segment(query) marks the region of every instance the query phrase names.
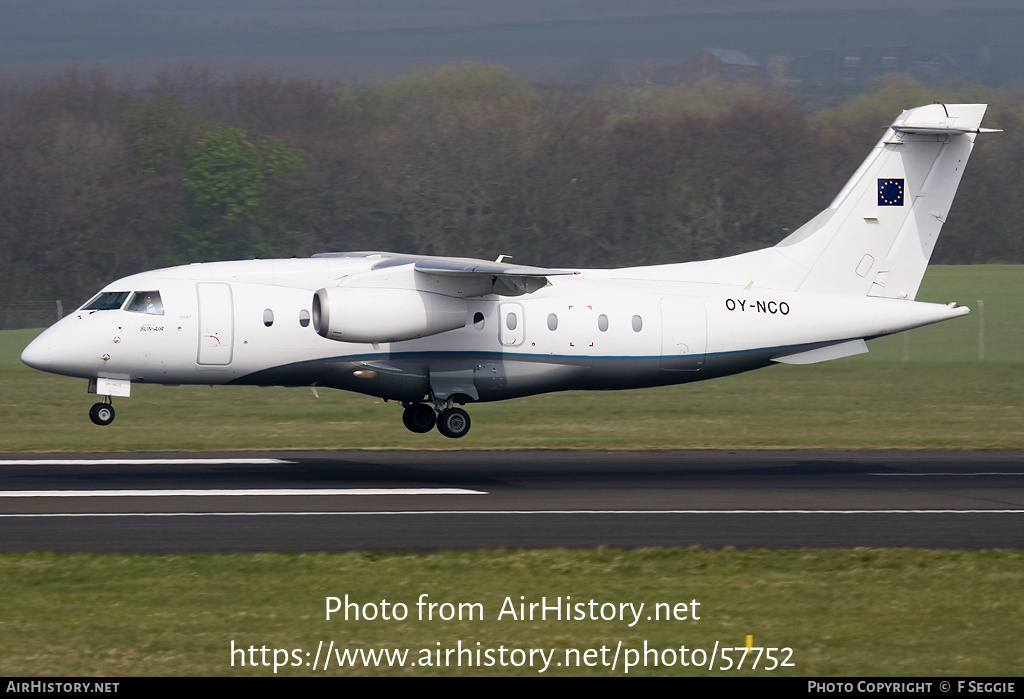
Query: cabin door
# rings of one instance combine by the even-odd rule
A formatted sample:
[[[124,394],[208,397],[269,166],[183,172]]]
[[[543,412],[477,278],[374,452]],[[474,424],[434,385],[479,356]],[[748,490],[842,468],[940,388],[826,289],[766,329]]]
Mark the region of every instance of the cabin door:
[[[199,341],[197,362],[201,365],[224,366],[231,364],[233,351],[233,303],[231,287],[228,283],[197,283]]]
[[[666,297],[661,299],[662,338],[661,369],[667,371],[698,371],[703,368],[706,353],[707,339],[707,325],[705,305],[703,299],[691,298]]]

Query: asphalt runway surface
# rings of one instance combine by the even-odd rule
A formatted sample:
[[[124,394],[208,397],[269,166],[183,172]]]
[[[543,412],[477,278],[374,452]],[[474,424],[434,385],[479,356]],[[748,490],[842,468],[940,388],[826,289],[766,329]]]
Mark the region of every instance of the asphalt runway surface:
[[[1024,548],[1024,452],[601,452],[513,451],[397,452],[212,454],[0,455],[0,550],[161,553],[288,551],[430,551],[455,549],[617,546],[621,547],[913,547],[969,549]]]

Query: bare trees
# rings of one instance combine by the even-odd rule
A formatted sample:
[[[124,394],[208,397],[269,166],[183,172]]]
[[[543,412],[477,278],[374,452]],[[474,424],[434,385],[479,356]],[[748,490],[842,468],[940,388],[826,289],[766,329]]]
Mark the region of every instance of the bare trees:
[[[580,266],[656,263],[730,254],[773,243],[824,207],[898,110],[894,103],[966,99],[992,102],[988,123],[1008,130],[981,143],[934,257],[945,262],[1024,261],[1020,220],[1024,205],[1024,126],[1019,89],[996,91],[966,85],[939,92],[897,77],[868,94],[831,110],[810,114],[792,95],[704,84],[669,88],[612,86],[588,89],[531,85],[506,70],[469,64],[367,85],[331,85],[261,74],[218,78],[201,67],[187,66],[140,88],[116,85],[102,73],[70,68],[30,88],[0,82],[0,293],[6,300],[82,299],[110,278],[166,264],[248,256],[304,256],[321,250],[384,249],[429,254],[490,257],[509,253],[522,263]]]

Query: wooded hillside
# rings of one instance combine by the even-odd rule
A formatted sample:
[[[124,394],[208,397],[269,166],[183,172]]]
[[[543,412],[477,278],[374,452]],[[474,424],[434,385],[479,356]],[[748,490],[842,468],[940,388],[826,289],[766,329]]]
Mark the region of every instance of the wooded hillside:
[[[747,86],[608,87],[580,88],[530,85],[504,69],[466,65],[374,84],[341,86],[257,74],[221,79],[200,68],[180,69],[142,87],[120,87],[104,74],[72,68],[32,87],[0,82],[0,303],[62,299],[70,309],[117,276],[184,262],[254,257],[306,256],[319,251],[373,249],[489,258],[508,253],[519,263],[584,267],[658,263],[732,254],[773,244],[825,207],[901,108],[937,101],[985,101],[991,104],[984,124],[1006,132],[981,136],[933,260],[944,263],[1024,262],[1024,177],[1024,90],[963,85],[937,90],[901,77],[891,78],[872,92],[826,111],[810,112],[793,95]]]

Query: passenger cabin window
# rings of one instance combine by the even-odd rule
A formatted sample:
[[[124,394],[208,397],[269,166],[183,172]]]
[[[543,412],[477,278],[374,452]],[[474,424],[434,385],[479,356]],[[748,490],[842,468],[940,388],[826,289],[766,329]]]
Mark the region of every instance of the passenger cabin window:
[[[598,318],[598,327],[601,332],[607,332],[609,325],[609,321],[607,315],[601,314]]]
[[[639,315],[634,315],[632,318],[632,328],[634,332],[641,332],[643,325],[642,317]]]
[[[300,326],[304,328],[309,326],[310,320],[310,314],[308,310],[302,309],[299,314],[299,322]]]
[[[83,307],[83,310],[90,311],[120,309],[130,292],[103,292],[98,295]]]
[[[263,313],[263,322],[266,327],[272,327],[274,320],[274,312],[270,309],[266,309]]]
[[[554,331],[557,330],[558,324],[558,319],[556,314],[552,313],[547,316],[547,326],[550,331]]]
[[[164,313],[159,291],[138,291],[133,294],[131,299],[126,306],[125,310],[133,312],[145,313],[155,315],[163,315]]]

